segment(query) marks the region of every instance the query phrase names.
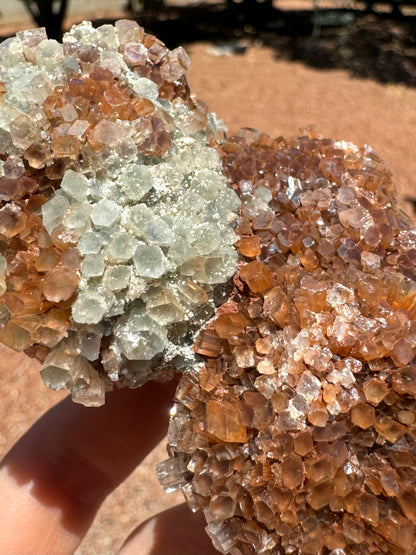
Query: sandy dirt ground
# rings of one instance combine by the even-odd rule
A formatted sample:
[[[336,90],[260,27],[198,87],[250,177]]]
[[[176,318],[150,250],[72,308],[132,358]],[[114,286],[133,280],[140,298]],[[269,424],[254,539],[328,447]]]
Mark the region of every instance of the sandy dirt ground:
[[[224,120],[232,133],[245,126],[258,128],[272,135],[295,136],[305,125],[314,124],[320,134],[361,144],[369,144],[382,156],[392,170],[401,198],[416,196],[416,159],[414,152],[416,133],[416,90],[402,85],[382,85],[370,80],[352,78],[347,72],[339,70],[315,70],[296,62],[289,62],[277,59],[272,50],[259,46],[249,47],[245,54],[226,57],[213,57],[207,44],[191,44],[188,49],[192,62],[189,79],[193,92]],[[106,500],[89,533],[78,550],[78,554],[114,554],[133,528],[156,512],[181,501],[180,494],[165,494],[154,478],[154,463],[165,458],[162,443],[135,472]],[[0,388],[0,457],[24,433],[40,414],[62,398],[63,394],[49,391],[41,383],[37,365],[23,356],[1,348],[0,353],[0,370],[2,378]],[[411,214],[413,210],[408,202],[402,202],[403,208]]]

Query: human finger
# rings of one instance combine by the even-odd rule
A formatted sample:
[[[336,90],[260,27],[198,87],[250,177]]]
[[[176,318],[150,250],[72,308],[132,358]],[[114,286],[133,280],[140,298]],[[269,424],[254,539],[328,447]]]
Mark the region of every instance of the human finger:
[[[130,536],[118,554],[121,555],[218,555],[218,551],[213,546],[205,530],[206,523],[204,516],[200,513],[194,515],[184,503],[156,515],[139,526]]]
[[[101,408],[88,408],[75,404],[68,398],[47,412],[19,441],[5,457],[0,467],[0,497],[2,504],[0,511],[0,553],[53,554],[72,553],[80,543],[105,497],[124,480],[127,476],[154,447],[166,432],[169,410],[175,387],[174,383],[163,384],[151,382],[137,390],[117,390],[107,395],[107,403]]]

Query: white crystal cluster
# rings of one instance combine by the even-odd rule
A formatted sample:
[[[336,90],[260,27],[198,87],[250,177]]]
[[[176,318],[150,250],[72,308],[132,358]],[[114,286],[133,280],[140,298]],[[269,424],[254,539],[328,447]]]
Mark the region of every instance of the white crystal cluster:
[[[236,193],[228,187],[221,170],[219,158],[215,150],[188,136],[185,142],[176,148],[157,164],[145,165],[136,159],[122,166],[119,172],[88,179],[81,173],[67,170],[58,191],[42,208],[44,226],[50,234],[62,225],[64,232],[76,230],[80,237],[77,247],[82,257],[79,294],[72,308],[73,324],[99,325],[102,320],[118,317],[113,323],[114,341],[111,347],[116,356],[134,360],[148,360],[165,351],[168,358],[177,355],[178,348],[167,341],[169,325],[184,322],[193,322],[202,306],[212,304],[213,286],[224,282],[235,272],[237,255],[233,245],[236,239],[231,225],[240,202]]]
[[[62,44],[47,38],[43,30],[24,31],[0,46],[0,79],[6,86],[0,101],[0,151],[20,160],[29,147],[50,141],[50,124],[44,109],[45,100],[60,86],[67,87],[68,79],[96,68],[111,71],[119,86],[152,103],[156,114],[170,134],[171,146],[163,155],[146,156],[137,147],[152,139],[150,130],[126,118],[109,117],[96,124],[89,142],[84,139],[90,124],[77,118],[77,111],[70,102],[59,108],[59,116],[64,122],[53,134],[57,137],[76,137],[83,142],[82,157],[74,157],[64,173],[60,186],[41,208],[43,226],[53,241],[67,242],[78,251],[80,258],[78,295],[71,308],[69,332],[54,346],[44,362],[42,376],[47,385],[55,389],[66,387],[72,389],[75,398],[86,405],[103,403],[104,385],[97,376],[97,368],[107,382],[121,380],[132,386],[139,385],[151,377],[156,365],[171,362],[179,367],[194,357],[190,348],[197,329],[213,314],[215,290],[235,273],[237,262],[234,228],[239,199],[222,174],[220,156],[209,144],[209,137],[224,130],[213,114],[205,113],[206,124],[201,127],[194,111],[180,97],[170,101],[160,97],[157,83],[138,74],[125,57],[149,59],[149,50],[141,43],[134,27],[105,25],[97,29],[86,21],[65,35]],[[178,63],[166,66],[167,80],[173,82],[187,71]],[[182,48],[168,54],[186,65],[186,55]],[[90,62],[90,46],[100,57]],[[104,143],[98,150],[91,147],[93,141]],[[123,40],[124,56],[119,47]]]

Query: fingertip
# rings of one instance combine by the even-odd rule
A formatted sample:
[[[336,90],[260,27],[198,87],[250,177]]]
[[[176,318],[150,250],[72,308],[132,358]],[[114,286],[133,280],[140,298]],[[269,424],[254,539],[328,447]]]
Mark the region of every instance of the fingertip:
[[[146,521],[133,531],[120,551],[118,555],[218,555],[219,553],[213,546],[205,531],[206,523],[203,513],[193,514],[185,503],[158,514]]]
[[[4,536],[8,537],[7,546],[8,552],[43,553],[71,553],[81,541],[105,497],[127,477],[165,435],[175,387],[174,383],[158,383],[152,382],[137,390],[117,390],[108,395],[106,405],[98,408],[88,408],[74,404],[67,398],[49,411],[25,434],[0,463],[0,499],[5,499],[4,495],[6,491],[8,503],[2,507],[0,522],[0,553],[4,544]],[[37,533],[41,530],[48,530],[48,535]]]

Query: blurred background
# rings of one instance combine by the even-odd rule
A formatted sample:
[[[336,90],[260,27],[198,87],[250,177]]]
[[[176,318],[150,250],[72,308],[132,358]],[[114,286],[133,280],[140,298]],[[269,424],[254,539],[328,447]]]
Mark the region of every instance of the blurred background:
[[[12,36],[16,31],[40,25],[47,27],[49,37],[59,39],[63,31],[87,18],[96,26],[122,18],[134,18],[149,32],[155,34],[171,48],[180,44],[185,46],[192,60],[188,76],[191,90],[225,121],[231,134],[244,126],[260,129],[273,136],[295,137],[306,125],[314,125],[319,134],[373,147],[391,169],[398,190],[400,207],[413,218],[416,192],[416,0],[356,0],[230,0],[202,2],[188,0],[0,0],[0,41]],[[180,494],[164,494],[154,478],[154,465],[165,458],[163,441],[148,458],[105,502],[77,554],[115,554],[133,528],[160,510],[181,502]],[[0,348],[0,458],[42,413],[62,398],[64,393],[48,391],[41,382],[38,365],[23,355]]]

